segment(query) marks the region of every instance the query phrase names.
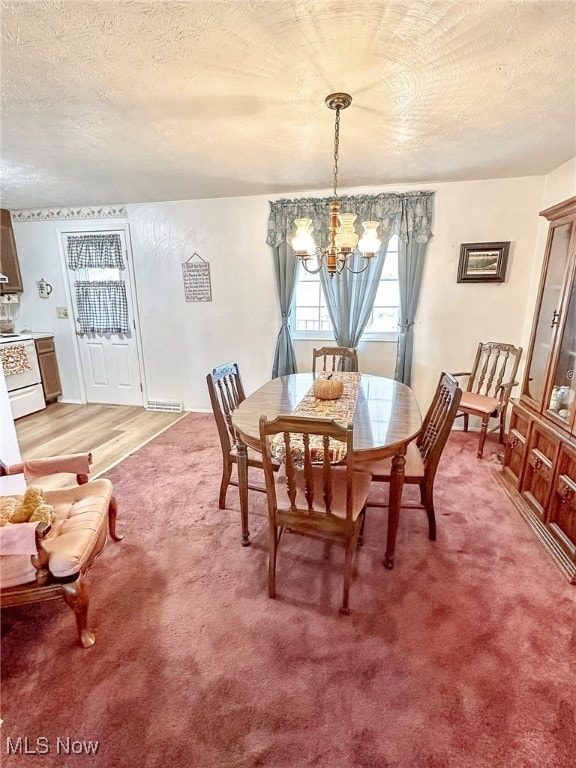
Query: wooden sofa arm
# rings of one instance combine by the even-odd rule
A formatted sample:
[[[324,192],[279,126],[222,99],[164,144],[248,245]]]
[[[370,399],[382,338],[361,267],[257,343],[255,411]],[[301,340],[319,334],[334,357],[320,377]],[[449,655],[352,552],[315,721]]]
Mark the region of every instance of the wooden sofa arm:
[[[43,521],[38,523],[35,530],[35,534],[37,554],[32,556],[31,560],[36,570],[36,583],[42,585],[48,581],[49,575],[48,563],[49,561],[49,556],[42,546],[43,541],[51,530],[51,525],[48,521]]]
[[[5,465],[0,461],[0,476],[23,474],[27,480],[38,477],[61,473],[71,473],[76,475],[78,484],[87,483],[92,461],[92,453],[82,453],[63,455],[54,457],[31,460],[12,465]]]

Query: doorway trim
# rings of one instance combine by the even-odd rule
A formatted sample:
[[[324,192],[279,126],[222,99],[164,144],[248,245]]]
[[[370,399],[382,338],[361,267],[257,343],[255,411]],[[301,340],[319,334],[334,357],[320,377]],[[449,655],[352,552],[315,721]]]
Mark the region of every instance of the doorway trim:
[[[123,231],[127,250],[126,257],[129,268],[129,278],[126,283],[130,292],[133,311],[134,338],[135,342],[138,362],[138,371],[141,387],[141,404],[144,408],[147,398],[147,391],[141,332],[140,315],[135,282],[135,275],[132,243],[129,223],[124,219],[108,219],[102,220],[84,219],[64,223],[56,228],[60,258],[60,264],[68,311],[68,322],[71,335],[73,339],[73,347],[76,370],[82,404],[87,403],[86,389],[79,346],[79,339],[76,332],[76,324],[73,311],[73,303],[66,259],[65,235],[77,235],[82,233],[93,234],[115,231]]]

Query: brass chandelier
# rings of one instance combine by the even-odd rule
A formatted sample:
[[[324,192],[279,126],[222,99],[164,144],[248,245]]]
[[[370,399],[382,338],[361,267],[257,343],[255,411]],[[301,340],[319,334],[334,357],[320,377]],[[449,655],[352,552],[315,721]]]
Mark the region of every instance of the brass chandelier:
[[[305,218],[295,220],[296,233],[292,240],[292,247],[306,272],[317,274],[323,266],[331,277],[342,272],[345,268],[354,273],[360,273],[366,270],[381,244],[377,234],[379,221],[362,221],[364,232],[360,239],[354,225],[357,214],[340,212],[340,203],[337,190],[339,149],[340,111],[349,107],[353,98],[347,93],[333,93],[326,97],[325,102],[328,107],[336,112],[334,136],[333,197],[330,206],[329,241],[327,246],[317,246],[312,235],[312,220]],[[348,258],[357,247],[365,261],[361,269],[355,270],[350,266]],[[309,262],[315,257],[317,261],[317,268],[311,268]]]

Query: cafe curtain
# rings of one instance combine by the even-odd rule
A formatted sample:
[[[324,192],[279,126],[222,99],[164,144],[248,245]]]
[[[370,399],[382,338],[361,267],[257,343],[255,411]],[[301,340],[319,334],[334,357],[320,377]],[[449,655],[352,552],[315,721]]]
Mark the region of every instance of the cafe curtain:
[[[115,334],[125,334],[130,333],[125,282],[114,280],[96,282],[84,281],[75,281],[75,287],[79,330],[84,333]]]
[[[385,245],[395,233],[399,239],[399,259],[404,262],[399,268],[400,299],[397,353],[395,379],[409,384],[411,376],[414,319],[417,307],[427,242],[431,238],[434,191],[417,191],[402,193],[381,193],[377,195],[340,196],[341,210],[356,212],[358,221],[375,220],[380,222],[379,237]],[[368,319],[373,303],[377,287],[369,278],[363,280],[361,274],[351,278],[344,277],[337,286],[338,290],[324,291],[334,327],[348,330],[335,340],[343,346],[356,346]],[[329,231],[329,204],[333,198],[303,198],[291,200],[283,199],[270,203],[267,243],[277,252],[281,243],[285,245],[285,254],[297,261],[289,244],[295,230],[294,220],[298,218],[310,218],[317,242],[327,243]],[[382,246],[381,252],[367,271],[381,272],[385,256],[386,246]],[[286,318],[286,330],[282,340],[288,338],[294,355]],[[352,339],[357,338],[356,344],[343,344],[345,338]],[[330,280],[337,280],[323,275],[321,279],[323,286]],[[297,272],[294,268],[292,291],[293,295]],[[284,372],[295,372],[294,368]],[[285,311],[282,315],[284,325]]]
[[[130,333],[126,287],[123,280],[103,279],[105,280],[77,280],[74,285],[78,317],[79,331],[83,333],[116,334]],[[107,269],[121,270],[125,268],[122,253],[120,233],[109,233],[103,234],[95,233],[91,234],[69,236],[67,242],[67,260],[68,268],[75,271]]]

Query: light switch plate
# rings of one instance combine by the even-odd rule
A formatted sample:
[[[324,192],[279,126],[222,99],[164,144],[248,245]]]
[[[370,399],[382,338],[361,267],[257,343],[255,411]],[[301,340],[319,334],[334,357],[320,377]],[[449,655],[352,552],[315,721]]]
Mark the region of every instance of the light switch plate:
[[[57,307],[56,309],[57,317],[62,319],[66,319],[69,317],[68,312],[68,308],[66,307]]]

